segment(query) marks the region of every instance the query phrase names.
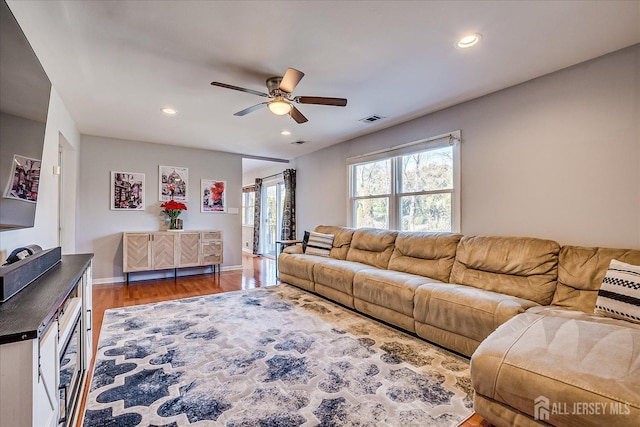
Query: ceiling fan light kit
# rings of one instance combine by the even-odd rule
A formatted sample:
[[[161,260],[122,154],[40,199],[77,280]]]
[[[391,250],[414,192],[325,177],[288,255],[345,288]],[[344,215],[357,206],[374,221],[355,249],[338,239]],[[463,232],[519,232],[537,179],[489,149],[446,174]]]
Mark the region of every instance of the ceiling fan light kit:
[[[291,104],[283,100],[282,97],[277,97],[275,100],[268,102],[267,107],[268,105],[269,110],[276,115],[284,115],[289,114],[292,108]]]
[[[270,111],[276,115],[288,115],[299,124],[309,121],[292,103],[335,106],[339,106],[343,107],[347,105],[347,99],[343,98],[312,97],[304,96],[300,96],[292,97],[291,94],[300,81],[304,76],[303,72],[289,67],[283,77],[272,77],[266,80],[266,84],[269,94],[253,90],[218,82],[212,82],[211,85],[243,92],[263,97],[271,98],[271,101],[260,103],[235,113],[236,116],[243,116],[267,106]]]

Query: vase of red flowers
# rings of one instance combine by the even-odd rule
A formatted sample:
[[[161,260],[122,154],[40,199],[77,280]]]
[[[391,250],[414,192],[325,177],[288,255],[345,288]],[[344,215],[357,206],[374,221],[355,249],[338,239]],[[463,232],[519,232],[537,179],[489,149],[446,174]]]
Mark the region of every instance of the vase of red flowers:
[[[170,222],[169,229],[172,230],[178,230],[178,218],[183,210],[187,210],[187,206],[183,203],[174,201],[175,200],[171,200],[161,204],[161,207],[164,208],[163,212],[170,218]]]

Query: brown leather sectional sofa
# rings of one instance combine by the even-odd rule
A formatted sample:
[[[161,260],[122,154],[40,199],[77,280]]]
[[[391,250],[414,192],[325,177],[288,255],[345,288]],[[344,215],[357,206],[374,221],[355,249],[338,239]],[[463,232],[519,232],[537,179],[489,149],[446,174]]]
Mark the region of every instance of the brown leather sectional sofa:
[[[471,374],[475,393],[474,410],[495,425],[636,425],[640,419],[640,324],[593,315],[597,293],[611,258],[640,266],[640,250],[632,250],[563,246],[551,240],[514,237],[474,237],[451,233],[428,233],[318,226],[315,231],[335,236],[329,258],[303,254],[300,246],[286,248],[279,258],[279,276],[281,280],[318,294],[351,308],[416,334],[423,338],[471,358]]]

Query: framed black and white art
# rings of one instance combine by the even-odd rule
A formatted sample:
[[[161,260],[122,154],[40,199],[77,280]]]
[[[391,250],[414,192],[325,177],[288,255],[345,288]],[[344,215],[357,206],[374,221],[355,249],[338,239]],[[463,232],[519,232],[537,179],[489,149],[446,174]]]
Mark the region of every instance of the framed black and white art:
[[[187,202],[188,186],[188,168],[184,167],[168,166],[159,165],[159,201],[165,201],[174,200],[182,202]]]
[[[111,190],[110,194],[111,202],[111,210],[145,210],[144,197],[145,173],[111,171]]]
[[[31,158],[16,154],[14,154],[11,166],[11,171],[4,193],[4,197],[33,203],[37,202],[39,187],[41,164],[41,160]]]

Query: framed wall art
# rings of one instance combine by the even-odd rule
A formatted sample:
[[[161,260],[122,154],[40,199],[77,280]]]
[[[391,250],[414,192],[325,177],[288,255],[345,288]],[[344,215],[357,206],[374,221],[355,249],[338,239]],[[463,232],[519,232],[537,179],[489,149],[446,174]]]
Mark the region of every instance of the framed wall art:
[[[174,200],[182,202],[187,202],[188,180],[188,168],[171,166],[165,166],[159,165],[159,201],[165,201]]]
[[[221,181],[206,179],[201,179],[201,212],[206,213],[222,213],[226,212],[226,181]]]
[[[41,165],[41,160],[14,154],[9,179],[5,188],[4,197],[33,203],[37,203]]]
[[[144,197],[144,189],[145,173],[125,172],[111,171],[111,191],[110,195],[111,201],[111,210],[145,210]]]

